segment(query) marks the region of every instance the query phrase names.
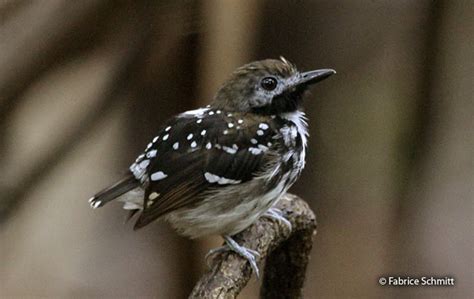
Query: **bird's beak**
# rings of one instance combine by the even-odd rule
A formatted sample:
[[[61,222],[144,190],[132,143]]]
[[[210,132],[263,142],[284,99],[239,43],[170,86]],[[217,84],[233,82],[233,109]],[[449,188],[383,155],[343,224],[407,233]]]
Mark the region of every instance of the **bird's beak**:
[[[320,70],[315,70],[302,73],[301,74],[300,78],[297,82],[297,85],[308,85],[316,83],[325,79],[336,73],[336,71],[332,69],[318,69]]]

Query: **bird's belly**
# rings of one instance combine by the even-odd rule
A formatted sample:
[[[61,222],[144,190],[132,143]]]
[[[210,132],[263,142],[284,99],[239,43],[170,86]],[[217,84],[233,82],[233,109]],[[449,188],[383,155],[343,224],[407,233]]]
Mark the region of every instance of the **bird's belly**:
[[[217,193],[201,202],[197,205],[191,208],[186,208],[172,212],[166,216],[171,225],[181,234],[193,238],[197,238],[210,235],[234,235],[250,226],[264,213],[277,202],[281,195],[285,193],[289,186],[287,180],[288,174],[286,174],[283,179],[279,181],[277,185],[264,193],[259,194],[256,189],[251,189],[259,187],[265,182],[259,182],[255,181],[249,182],[248,190],[245,194],[229,191]]]

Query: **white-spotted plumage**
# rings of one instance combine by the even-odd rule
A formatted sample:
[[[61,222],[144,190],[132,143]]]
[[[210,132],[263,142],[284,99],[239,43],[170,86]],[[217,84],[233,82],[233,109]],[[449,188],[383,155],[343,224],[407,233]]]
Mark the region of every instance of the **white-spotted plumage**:
[[[304,167],[308,133],[304,113],[300,112],[301,101],[308,86],[329,76],[336,72],[326,69],[301,73],[287,60],[280,56],[279,60],[264,60],[254,62],[237,69],[231,77],[217,92],[211,105],[182,113],[168,121],[159,133],[130,167],[130,174],[115,184],[97,194],[89,201],[92,207],[97,208],[116,198],[124,203],[124,209],[130,210],[132,215],[139,210],[141,211],[134,228],[140,228],[163,216],[182,234],[194,238],[215,234],[223,235],[229,248],[248,260],[254,272],[258,275],[256,252],[239,245],[231,236],[245,229],[268,211],[296,180]],[[270,213],[276,220],[282,220],[281,215]]]
[[[139,163],[139,165],[141,168],[145,168],[148,167],[149,163],[150,165],[150,160],[146,159],[148,160],[144,160]]]
[[[158,150],[161,146],[165,146],[165,141],[171,139],[172,144],[166,145],[176,151],[180,148],[180,144],[179,140],[184,140],[177,135],[184,133],[184,139],[189,141],[188,145],[190,150],[194,150],[201,146],[203,150],[208,151],[213,148],[229,155],[235,155],[241,150],[247,151],[253,156],[259,156],[263,155],[271,149],[274,142],[280,138],[285,146],[295,146],[297,137],[300,136],[303,146],[300,152],[289,155],[285,155],[282,161],[289,164],[292,156],[296,162],[290,162],[299,168],[304,167],[304,159],[307,133],[306,124],[303,113],[286,114],[281,117],[285,122],[280,129],[271,129],[270,125],[268,121],[261,121],[255,123],[256,128],[255,135],[250,138],[247,145],[242,147],[235,143],[227,144],[222,144],[217,143],[213,144],[209,141],[204,142],[204,138],[213,140],[213,136],[208,136],[210,128],[218,130],[218,126],[215,128],[205,125],[209,117],[221,117],[214,111],[208,108],[204,108],[181,114],[183,118],[194,117],[199,117],[196,123],[196,132],[189,128],[187,132],[180,132],[179,125],[167,125],[163,132],[168,132],[176,126],[175,132],[173,136],[167,133],[161,138],[161,141],[152,142],[152,147],[155,143],[157,148],[148,148],[144,155],[140,155],[139,158],[131,167],[132,172],[136,178],[142,181],[146,180],[147,167],[151,164],[151,158],[158,158],[157,154]],[[208,176],[205,180],[209,182],[214,181],[219,185],[234,185],[242,180],[233,179],[230,177],[222,176],[208,171]],[[234,122],[241,124],[245,123],[243,119],[236,117],[234,120],[232,113],[227,113],[222,119],[225,124],[226,129],[222,130],[222,135],[232,134],[229,130],[234,128]],[[151,172],[149,179],[152,182],[165,182],[169,175],[161,170]],[[271,171],[274,176],[281,170],[280,167],[276,167]],[[297,174],[288,175],[295,178],[301,170],[297,170]],[[144,160],[145,155],[148,159]],[[211,174],[216,176],[212,178]],[[273,120],[276,118],[269,118]]]
[[[253,147],[249,147],[248,150],[248,151],[254,155],[259,155],[263,152],[262,149]]]
[[[238,149],[238,146],[235,144],[233,144],[232,147],[224,146],[222,148],[224,151],[230,154],[236,154]]]
[[[158,181],[166,178],[168,175],[161,171],[158,171],[156,172],[152,174],[151,173],[150,179],[153,181]]]
[[[258,269],[252,252],[239,245],[230,237],[248,227],[273,206],[295,181],[303,169],[308,136],[305,116],[299,109],[304,92],[307,86],[328,76],[334,72],[330,70],[321,70],[304,73],[298,72],[295,66],[282,57],[280,60],[267,60],[255,62],[239,68],[217,93],[212,104],[205,107],[184,112],[169,120],[147,146],[145,150],[129,168],[131,174],[112,186],[100,192],[90,199],[91,207],[96,208],[118,197],[124,204],[124,208],[133,212],[141,211],[134,228],[141,228],[163,215],[179,232],[192,238],[215,234],[223,234],[230,248],[248,259],[257,274]]]
[[[209,111],[209,107],[204,107],[206,108],[200,108],[193,110],[187,111],[181,114],[180,115],[180,116],[185,117],[190,117],[188,116],[195,117],[203,117],[204,114],[208,111]]]
[[[157,151],[158,150],[152,150],[148,152],[147,151],[146,156],[148,158],[152,158],[156,157]]]
[[[96,209],[97,208],[103,203],[100,201],[96,201],[91,203],[92,208]]]
[[[152,200],[156,199],[159,195],[157,192],[153,192],[147,197]]]
[[[207,172],[205,172],[204,175],[205,179],[210,183],[216,183],[220,185],[233,184],[238,184],[242,181],[238,180],[234,180],[223,177]]]

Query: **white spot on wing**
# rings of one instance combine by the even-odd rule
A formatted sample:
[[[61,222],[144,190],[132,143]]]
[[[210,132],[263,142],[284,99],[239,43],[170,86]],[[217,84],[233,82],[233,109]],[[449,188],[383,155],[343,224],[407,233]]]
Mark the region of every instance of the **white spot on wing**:
[[[160,136],[155,136],[157,137],[153,137],[155,138],[151,141],[154,143],[156,143],[158,141],[159,137]]]
[[[196,123],[198,123],[198,124],[202,122],[202,119],[201,118],[197,120]]]
[[[147,151],[146,157],[149,158],[154,158],[156,156],[157,152],[157,150],[152,150],[148,152]]]
[[[171,128],[171,126],[169,126],[165,128],[165,131],[168,132]]]
[[[223,177],[207,172],[204,175],[205,178],[208,182],[213,183],[217,183],[221,185],[228,184],[237,184],[241,183],[241,180],[234,180]]]
[[[196,141],[194,141],[191,143],[191,147],[194,148],[197,146],[197,145]]]
[[[242,124],[243,122],[242,118],[241,120],[240,118],[238,121],[239,124]]]
[[[212,146],[211,142],[208,142],[206,145],[206,149],[208,149],[208,150],[212,148]]]
[[[160,171],[153,173],[150,177],[152,181],[158,181],[163,179],[167,177],[168,175],[161,171]]]
[[[257,130],[257,135],[262,136],[264,135],[264,132],[261,130]]]
[[[262,153],[262,149],[253,147],[251,147],[247,150],[250,152],[254,155],[258,155]]]
[[[179,142],[175,142],[173,145],[173,149],[176,150],[179,148]]]
[[[139,167],[143,168],[143,169],[147,167],[149,167],[147,166],[151,163],[150,162],[149,160],[142,160],[144,161],[140,162]]]
[[[224,177],[220,177],[220,178],[217,183],[222,185],[227,184],[240,184],[241,182],[241,180],[237,180],[229,179]]]
[[[183,116],[191,116],[202,117],[204,113],[208,111],[209,109],[209,107],[205,107],[207,108],[201,108],[193,110],[187,111],[181,114]]]
[[[193,134],[191,133],[187,136],[187,140],[191,140],[193,138]]]
[[[156,192],[152,192],[149,196],[148,198],[151,200],[157,199],[156,198],[160,195]]]
[[[269,128],[268,124],[264,123],[260,123],[259,126],[259,128],[263,130],[267,130]]]
[[[254,138],[252,138],[251,141],[252,144],[256,144],[259,142]]]
[[[228,127],[231,128],[235,125],[232,123],[228,123]]]
[[[164,135],[162,140],[165,141],[169,138],[169,134],[166,134],[165,137]]]
[[[226,152],[230,154],[235,154],[237,152],[238,148],[239,147],[235,144],[234,143],[232,147],[223,146],[222,149]]]
[[[205,135],[207,131],[205,129],[201,131],[201,135],[204,136]]]
[[[213,183],[217,182],[218,181],[220,177],[216,175],[212,174],[208,172],[207,171],[204,175],[205,178],[208,182]]]

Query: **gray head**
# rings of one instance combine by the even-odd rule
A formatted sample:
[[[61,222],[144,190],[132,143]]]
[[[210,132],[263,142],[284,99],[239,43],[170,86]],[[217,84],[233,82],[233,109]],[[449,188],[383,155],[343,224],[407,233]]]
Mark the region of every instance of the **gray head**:
[[[324,69],[300,73],[292,63],[291,63],[281,56],[280,60],[269,59],[253,62],[245,65],[239,68],[234,72],[229,80],[224,83],[218,91],[212,104],[213,107],[234,111],[245,112],[249,112],[272,115],[295,111],[301,108],[302,100],[303,96],[309,85],[320,81],[335,73],[333,69]]]

